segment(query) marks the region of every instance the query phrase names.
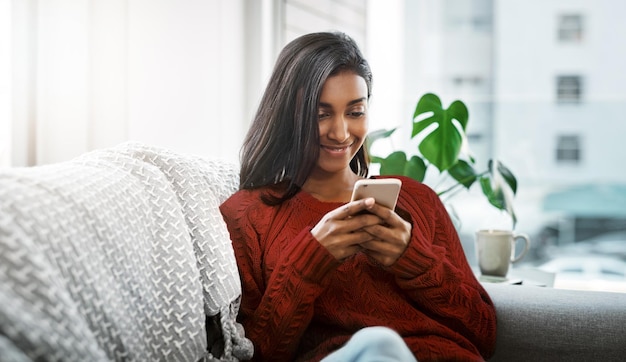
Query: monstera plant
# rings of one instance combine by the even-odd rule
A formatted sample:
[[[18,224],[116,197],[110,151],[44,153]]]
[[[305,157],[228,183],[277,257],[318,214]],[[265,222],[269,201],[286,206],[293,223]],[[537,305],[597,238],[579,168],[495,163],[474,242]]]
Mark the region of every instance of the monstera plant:
[[[380,164],[380,175],[405,175],[423,183],[429,168],[434,168],[440,177],[448,178],[452,182],[444,182],[443,190],[436,190],[442,199],[463,189],[469,190],[475,182],[479,183],[483,194],[492,206],[509,214],[515,227],[517,220],[513,207],[513,198],[517,191],[517,180],[510,170],[497,160],[489,160],[485,168],[480,171],[475,170],[476,162],[469,150],[465,134],[469,116],[468,109],[462,101],[456,99],[446,110],[437,94],[427,93],[421,97],[416,106],[412,121],[411,139],[418,140],[417,152],[408,155],[403,151],[395,151],[383,157],[372,154],[372,143],[390,137],[398,128],[378,130],[368,134],[366,146],[372,163]]]

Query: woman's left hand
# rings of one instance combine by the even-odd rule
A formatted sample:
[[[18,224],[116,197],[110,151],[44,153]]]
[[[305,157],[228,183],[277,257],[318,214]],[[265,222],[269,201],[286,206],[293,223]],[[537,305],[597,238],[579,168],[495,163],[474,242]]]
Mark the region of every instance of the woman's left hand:
[[[359,244],[368,255],[384,266],[390,266],[394,264],[407,248],[411,235],[411,224],[400,217],[395,211],[380,205],[376,204],[368,211],[380,217],[383,222],[382,224],[365,227],[363,230],[372,235],[375,239]]]

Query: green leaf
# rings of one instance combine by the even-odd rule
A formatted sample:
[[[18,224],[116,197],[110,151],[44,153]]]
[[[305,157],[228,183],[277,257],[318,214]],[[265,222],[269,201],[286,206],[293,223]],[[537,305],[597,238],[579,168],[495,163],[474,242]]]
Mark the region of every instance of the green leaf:
[[[487,198],[490,203],[497,208],[501,210],[505,210],[504,206],[506,202],[504,198],[504,195],[501,188],[493,188],[491,184],[491,179],[488,177],[480,177],[480,183],[483,193]]]
[[[460,160],[447,170],[450,175],[454,179],[468,189],[470,188],[479,176],[475,171],[473,167],[467,162],[463,160]]]
[[[411,158],[405,166],[404,175],[421,182],[424,180],[426,172],[427,167],[423,159],[417,156],[412,156]]]
[[[512,219],[513,227],[514,229],[517,222],[517,218],[515,212],[513,208],[513,200],[509,196],[504,189],[501,184],[494,182],[494,175],[490,173],[490,176],[481,177],[480,182],[483,193],[487,198],[491,205],[492,205],[498,209],[504,211],[508,213]],[[493,182],[494,186],[491,186]]]
[[[407,162],[406,154],[401,151],[397,151],[392,153],[387,157],[380,162],[380,175],[403,175],[404,173],[405,166]]]
[[[386,158],[380,160],[380,175],[401,175],[409,177],[421,182],[425,176],[427,166],[421,158],[417,156],[412,156],[411,159],[407,161],[406,154],[401,151],[395,151]]]
[[[514,194],[516,194],[517,188],[517,181],[515,177],[511,171],[502,163],[498,161],[489,160],[488,165],[489,172],[493,174],[494,173],[493,166],[493,162],[497,163],[497,171],[502,178],[503,178]]]
[[[469,116],[467,108],[464,103],[458,100],[453,102],[448,109],[444,109],[438,96],[428,93],[421,97],[415,109],[412,135],[412,139],[435,123],[436,128],[429,132],[419,144],[418,148],[422,156],[441,171],[445,171],[451,167],[457,162]],[[414,119],[423,114],[432,114],[418,122]],[[457,120],[462,130],[459,130],[455,125],[453,120]]]

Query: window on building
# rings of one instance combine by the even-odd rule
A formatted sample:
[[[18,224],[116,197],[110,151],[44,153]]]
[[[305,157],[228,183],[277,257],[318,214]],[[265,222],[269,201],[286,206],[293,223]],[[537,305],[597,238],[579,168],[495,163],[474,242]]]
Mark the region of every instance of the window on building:
[[[576,163],[580,162],[581,158],[581,141],[579,135],[573,135],[559,135],[557,140],[556,157],[557,162],[562,163]]]
[[[564,75],[560,76],[557,76],[557,101],[564,103],[579,103],[582,98],[582,77],[575,75]]]
[[[484,79],[480,76],[456,76],[451,78],[451,80],[454,86],[459,87],[465,87],[469,86],[476,87],[480,86],[484,84]]]
[[[445,0],[443,8],[444,24],[447,31],[468,31],[482,33],[491,33],[493,26],[493,9],[492,0]]]
[[[558,23],[558,41],[566,43],[574,43],[581,42],[583,38],[583,19],[582,15],[578,14],[563,14],[559,16]]]
[[[467,138],[469,143],[477,143],[484,142],[486,137],[486,135],[482,133],[478,133],[468,132],[466,135]]]

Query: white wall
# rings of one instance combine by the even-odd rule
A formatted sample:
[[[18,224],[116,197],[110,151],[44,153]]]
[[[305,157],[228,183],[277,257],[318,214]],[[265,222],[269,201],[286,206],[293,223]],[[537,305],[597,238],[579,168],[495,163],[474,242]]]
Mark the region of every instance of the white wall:
[[[306,33],[318,31],[328,31],[337,30],[345,32],[353,38],[365,52],[366,44],[366,27],[367,29],[366,17],[369,10],[367,8],[367,0],[282,0],[283,5],[281,11],[284,15],[284,20],[280,33],[283,45],[297,37]]]

